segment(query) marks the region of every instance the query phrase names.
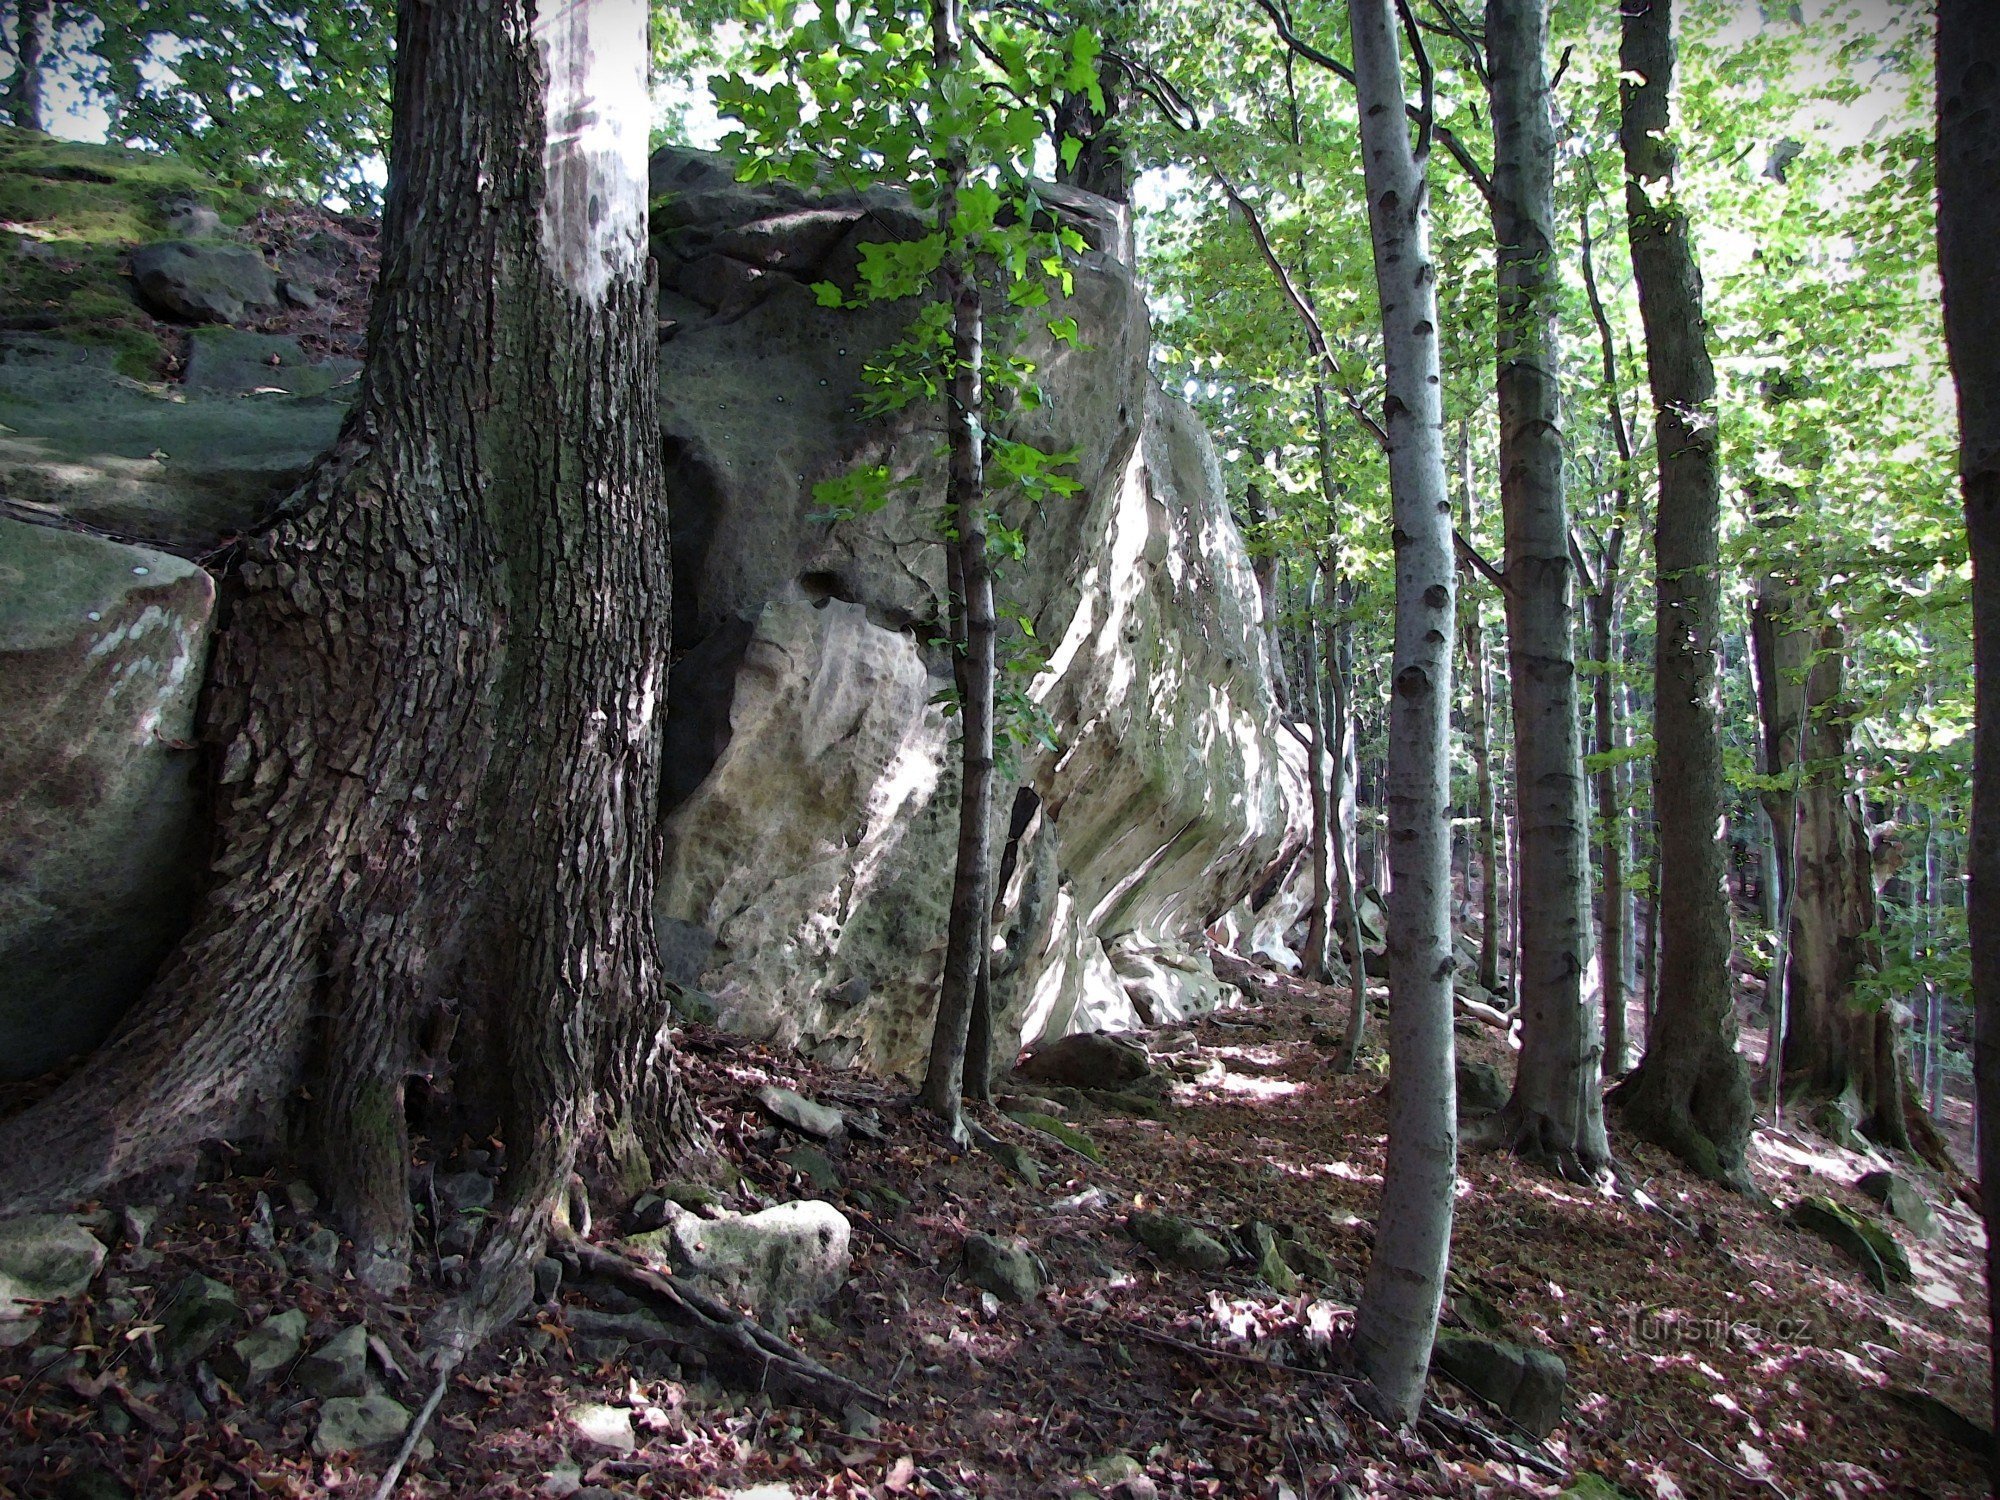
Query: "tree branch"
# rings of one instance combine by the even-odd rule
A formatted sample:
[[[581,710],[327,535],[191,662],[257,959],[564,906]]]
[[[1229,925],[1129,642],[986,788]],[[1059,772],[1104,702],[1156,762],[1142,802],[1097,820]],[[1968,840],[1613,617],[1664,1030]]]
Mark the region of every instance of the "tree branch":
[[[1355,84],[1353,69],[1299,36],[1273,0],[1253,0],[1271,21],[1280,39],[1298,55],[1333,73],[1351,86]],[[1450,128],[1432,122],[1431,131],[1482,196],[1490,202],[1494,193],[1490,178]],[[1406,113],[1421,124],[1421,113],[1417,105],[1406,105]]]
[[[1454,528],[1453,533],[1454,544],[1461,561],[1480,574],[1504,594],[1511,592],[1504,574],[1485,559],[1462,533]]]

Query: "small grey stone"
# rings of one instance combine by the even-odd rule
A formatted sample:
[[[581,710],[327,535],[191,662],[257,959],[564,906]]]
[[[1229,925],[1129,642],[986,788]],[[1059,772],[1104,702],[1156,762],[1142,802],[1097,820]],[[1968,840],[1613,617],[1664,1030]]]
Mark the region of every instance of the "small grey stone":
[[[561,1261],[545,1256],[538,1260],[534,1269],[534,1295],[537,1302],[546,1303],[554,1300],[560,1288],[563,1276],[563,1267]]]
[[[252,1249],[265,1250],[271,1249],[275,1243],[275,1232],[270,1201],[266,1193],[259,1191],[254,1198],[250,1217],[245,1232],[246,1241]]]
[[[156,1222],[160,1211],[156,1205],[128,1205],[123,1211],[121,1218],[125,1240],[128,1246],[136,1248],[144,1245]]]
[[[1033,1188],[1039,1188],[1041,1184],[1040,1165],[1032,1155],[1018,1144],[995,1137],[985,1136],[979,1142],[980,1149],[999,1163],[1007,1171]]]
[[[87,1289],[108,1256],[103,1243],[71,1218],[53,1215],[28,1215],[0,1221],[0,1316],[26,1316],[30,1310],[25,1304],[73,1298]]]
[[[766,1085],[758,1090],[757,1100],[761,1107],[776,1120],[804,1134],[823,1140],[839,1140],[845,1136],[845,1122],[840,1110],[806,1099],[792,1090],[774,1085]]]
[[[270,1317],[246,1334],[218,1352],[213,1360],[217,1373],[240,1391],[262,1384],[277,1374],[298,1355],[307,1329],[307,1319],[303,1310],[291,1309]]]
[[[164,226],[168,234],[176,238],[194,240],[221,238],[228,232],[223,220],[213,208],[199,201],[183,200],[167,206],[164,213]]]
[[[293,1377],[294,1383],[305,1392],[325,1399],[361,1396],[367,1389],[367,1335],[365,1326],[357,1324],[334,1335],[299,1362]]]
[[[1882,1205],[1889,1214],[1923,1239],[1930,1240],[1938,1235],[1938,1227],[1932,1209],[1919,1190],[1907,1179],[1886,1170],[1877,1170],[1864,1175],[1855,1182],[1857,1190]]]
[[[1022,1303],[1033,1299],[1043,1285],[1041,1273],[1025,1242],[1017,1238],[1002,1239],[980,1233],[967,1236],[964,1245],[965,1276],[970,1283],[1009,1302]]]
[[[569,1414],[570,1424],[580,1436],[593,1445],[618,1453],[631,1453],[638,1446],[629,1409],[598,1403],[585,1403],[572,1408]]]
[[[285,279],[279,283],[278,289],[281,298],[289,306],[303,310],[315,309],[319,301],[318,293],[308,284],[294,279]]]
[[[202,1357],[221,1337],[242,1325],[243,1315],[229,1286],[195,1273],[177,1284],[157,1314],[161,1327],[159,1347],[169,1366],[184,1366]]]
[[[493,1179],[482,1172],[466,1171],[441,1175],[436,1180],[436,1191],[441,1204],[459,1213],[488,1208],[494,1200],[495,1186]]]
[[[1230,1262],[1230,1252],[1217,1240],[1190,1221],[1175,1215],[1152,1212],[1138,1212],[1129,1217],[1128,1230],[1160,1261],[1171,1266],[1202,1271],[1220,1270]]]
[[[441,1256],[468,1256],[476,1245],[479,1233],[479,1223],[470,1219],[463,1219],[450,1223],[437,1237],[436,1244]]]
[[[318,1228],[292,1249],[292,1257],[302,1271],[323,1276],[330,1275],[336,1267],[340,1248],[340,1238],[331,1228]]]
[[[660,1196],[690,1212],[707,1214],[723,1209],[724,1203],[722,1195],[713,1188],[703,1183],[676,1179],[663,1182],[659,1188]]]
[[[372,1395],[334,1397],[323,1401],[313,1439],[313,1451],[322,1458],[338,1452],[361,1452],[399,1442],[405,1434],[411,1414],[402,1404],[384,1395]]]
[[[317,1209],[319,1201],[316,1191],[306,1181],[294,1181],[285,1185],[284,1192],[288,1204],[297,1214],[310,1214]]]
[[[778,1160],[804,1177],[817,1194],[830,1194],[837,1191],[841,1185],[840,1173],[825,1152],[814,1146],[802,1144],[780,1154]]]

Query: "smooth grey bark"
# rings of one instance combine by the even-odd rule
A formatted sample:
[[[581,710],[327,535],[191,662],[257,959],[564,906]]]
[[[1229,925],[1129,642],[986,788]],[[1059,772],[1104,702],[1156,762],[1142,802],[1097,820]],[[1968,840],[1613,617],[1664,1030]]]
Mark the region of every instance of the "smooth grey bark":
[[[1491,720],[1485,638],[1479,601],[1476,594],[1461,608],[1460,617],[1467,676],[1467,745],[1474,775],[1473,853],[1481,885],[1481,932],[1477,968],[1478,983],[1491,994],[1499,991],[1500,889],[1503,879],[1499,860],[1494,781],[1491,758]],[[1476,535],[1477,503],[1473,484],[1469,423],[1461,418],[1458,445],[1461,528],[1468,539]]]
[[[951,308],[951,366],[946,389],[947,469],[946,509],[953,535],[947,541],[947,574],[959,709],[961,780],[958,836],[940,995],[926,1073],[918,1097],[958,1138],[966,1135],[961,1104],[970,1018],[981,976],[988,961],[992,874],[991,829],[995,774],[994,737],[996,618],[991,564],[987,553],[982,441],[982,307],[972,254],[951,230],[959,194],[970,177],[964,149],[954,147],[943,160],[938,222],[946,247],[939,277],[941,294]],[[961,45],[958,0],[933,0],[933,65],[940,78],[956,70]]]
[[[1396,614],[1387,792],[1391,883],[1386,906],[1390,1013],[1389,1141],[1373,1251],[1358,1308],[1355,1340],[1360,1362],[1390,1421],[1404,1426],[1415,1419],[1423,1393],[1448,1261],[1457,1150],[1450,917],[1450,792],[1448,744],[1453,628],[1453,552],[1443,447],[1440,354],[1424,160],[1409,138],[1392,0],[1354,0],[1349,10],[1366,188],[1386,366],[1384,413],[1392,497]]]
[[[2000,1433],[2000,255],[2000,200],[1991,189],[2000,178],[2000,10],[1984,0],[1940,0],[1937,15],[1937,164],[1939,251],[1947,340],[1957,392],[1960,478],[1972,564],[1975,689],[1974,779],[1967,865],[1967,911],[1974,1011],[1977,1150],[1986,1231],[1990,1350],[1995,1370],[1995,1430]],[[2000,1490],[2000,1446],[1996,1446],[1990,1470]]]
[[[1311,828],[1310,851],[1311,897],[1302,957],[1303,977],[1322,984],[1330,977],[1329,946],[1332,894],[1329,873],[1330,846],[1333,836],[1330,805],[1328,723],[1323,686],[1323,657],[1320,649],[1323,566],[1318,558],[1308,558],[1300,685],[1305,699],[1309,733],[1307,746]]]
[[[1586,1176],[1609,1162],[1599,1083],[1601,1059],[1591,947],[1589,825],[1579,723],[1570,532],[1563,478],[1564,453],[1556,315],[1559,292],[1554,199],[1555,138],[1547,66],[1548,0],[1487,0],[1485,32],[1495,150],[1489,202],[1497,249],[1496,375],[1509,682],[1513,711],[1519,941],[1514,968],[1521,1045],[1512,1095],[1496,1123],[1501,1138],[1531,1160],[1546,1161],[1568,1176]]]
[[[1610,1079],[1625,1072],[1628,1047],[1626,1020],[1629,969],[1634,944],[1625,870],[1630,822],[1620,794],[1620,777],[1612,759],[1619,745],[1615,662],[1627,530],[1632,514],[1632,443],[1620,398],[1615,341],[1596,281],[1588,208],[1580,214],[1582,277],[1598,338],[1607,420],[1617,458],[1611,530],[1599,546],[1596,576],[1588,607],[1592,659],[1596,674],[1593,684],[1593,715],[1599,768],[1593,781],[1601,879],[1600,962],[1604,1049],[1602,1071]]]
[[[1701,279],[1693,257],[1687,221],[1670,192],[1676,154],[1669,121],[1674,49],[1670,0],[1626,0],[1622,11],[1621,94],[1628,230],[1646,340],[1660,478],[1655,534],[1656,596],[1655,718],[1657,826],[1660,852],[1659,967],[1646,1055],[1616,1095],[1630,1129],[1671,1151],[1708,1178],[1748,1188],[1745,1155],[1753,1115],[1748,1073],[1738,1048],[1729,969],[1731,942],[1723,836],[1724,776],[1718,727],[1719,543],[1720,495],[1714,372],[1705,341]]]
[[[54,0],[18,0],[16,7],[16,70],[11,88],[9,110],[13,123],[20,128],[45,132],[49,124],[45,100],[46,86],[44,63],[53,41]]]
[[[208,684],[205,733],[217,752],[218,837],[210,890],[189,938],[90,1069],[1,1132],[0,1196],[12,1204],[63,1198],[141,1170],[205,1137],[273,1129],[306,1090],[297,1139],[376,1285],[399,1280],[411,1239],[405,1080],[426,1071],[449,1107],[433,1135],[501,1133],[507,1149],[501,1200],[465,1298],[433,1332],[456,1349],[523,1305],[531,1268],[584,1147],[615,1187],[650,1177],[701,1141],[701,1123],[675,1071],[653,930],[670,570],[658,446],[656,342],[646,236],[646,8],[627,0],[536,17],[526,0],[473,7],[405,4],[399,14],[384,258],[360,392],[334,449],[266,526],[248,539]]]

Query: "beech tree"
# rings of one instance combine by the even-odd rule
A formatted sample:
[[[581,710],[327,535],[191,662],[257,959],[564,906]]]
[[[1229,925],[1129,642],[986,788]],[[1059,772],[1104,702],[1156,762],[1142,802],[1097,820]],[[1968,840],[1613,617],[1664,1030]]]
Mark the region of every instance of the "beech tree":
[[[1717,718],[1720,494],[1714,372],[1705,341],[1701,278],[1693,256],[1687,216],[1672,194],[1676,153],[1669,119],[1674,57],[1671,0],[1629,0],[1622,14],[1621,93],[1628,232],[1646,339],[1660,479],[1655,531],[1656,601],[1655,689],[1656,787],[1660,872],[1658,977],[1645,1057],[1618,1093],[1629,1125],[1711,1178],[1747,1185],[1745,1155],[1753,1113],[1746,1065],[1738,1050],[1729,971],[1731,932],[1725,884],[1724,777]]]
[[[1975,1011],[1975,1067],[1980,1179],[1986,1228],[1990,1352],[2000,1376],[2000,1147],[2000,262],[1992,252],[2000,231],[2000,204],[1991,191],[2000,169],[2000,12],[1982,0],[1939,0],[1937,33],[1937,167],[1939,257],[1951,364],[1958,395],[1960,481],[1973,565],[1973,616],[1977,710],[1968,903]],[[1991,1457],[1995,1484],[2000,1487],[2000,1447]],[[2000,1432],[2000,1379],[1996,1377],[1994,1415]]]
[[[1497,378],[1508,663],[1514,727],[1520,938],[1515,974],[1522,1042],[1513,1093],[1499,1121],[1517,1151],[1554,1162],[1573,1175],[1609,1162],[1598,1077],[1601,1051],[1592,991],[1589,826],[1579,734],[1570,526],[1563,484],[1564,451],[1556,313],[1559,276],[1555,240],[1555,135],[1547,70],[1548,0],[1487,0],[1486,52],[1495,141],[1490,193],[1498,272]]]
[[[216,752],[219,827],[210,888],[189,938],[98,1057],[55,1094],[1,1126],[0,1197],[17,1206],[75,1198],[213,1136],[255,1137],[285,1123],[354,1241],[363,1278],[384,1287],[405,1278],[411,1237],[407,1080],[428,1075],[432,1134],[496,1134],[505,1143],[501,1199],[464,1299],[437,1333],[456,1348],[525,1302],[531,1269],[581,1156],[599,1181],[628,1191],[705,1141],[673,1061],[652,926],[669,614],[668,530],[658,453],[654,304],[647,259],[647,15],[641,0],[538,9],[523,0],[476,6],[405,4],[398,15],[386,242],[361,389],[334,449],[245,547],[209,684],[206,733]]]
[[[1450,787],[1448,739],[1454,621],[1452,514],[1444,463],[1436,275],[1429,251],[1426,164],[1432,133],[1428,76],[1415,143],[1410,136],[1392,0],[1353,0],[1349,12],[1369,217],[1384,343],[1386,390],[1384,407],[1395,535],[1396,617],[1387,790],[1391,871],[1387,918],[1390,1006],[1389,1143],[1373,1252],[1357,1312],[1356,1341],[1362,1365],[1392,1421],[1411,1423],[1420,1405],[1439,1313],[1449,1249],[1457,1150],[1450,911]]]

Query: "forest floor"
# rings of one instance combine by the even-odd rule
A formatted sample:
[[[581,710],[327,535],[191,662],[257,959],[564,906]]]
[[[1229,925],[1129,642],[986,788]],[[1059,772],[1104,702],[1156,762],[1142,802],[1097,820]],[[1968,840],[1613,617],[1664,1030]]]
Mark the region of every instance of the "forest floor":
[[[1665,1212],[1489,1154],[1463,1161],[1452,1260],[1453,1308],[1497,1308],[1511,1338],[1560,1355],[1570,1378],[1562,1423],[1543,1445],[1516,1433],[1464,1392],[1434,1385],[1440,1416],[1399,1437],[1365,1415],[1340,1367],[1383,1165],[1385,1118],[1381,1064],[1334,1076],[1329,998],[1268,1000],[1145,1034],[1170,1084],[1156,1120],[1073,1110],[1105,1165],[996,1114],[987,1123],[1041,1163],[1036,1188],[984,1153],[956,1152],[884,1084],[695,1026],[681,1033],[686,1072],[712,1123],[731,1208],[817,1195],[779,1155],[798,1140],[770,1124],[753,1097],[768,1082],[882,1121],[883,1135],[826,1148],[840,1184],[817,1190],[854,1217],[852,1276],[832,1302],[791,1330],[801,1348],[889,1400],[880,1422],[842,1421],[722,1387],[683,1351],[579,1337],[574,1287],[490,1341],[453,1379],[399,1493],[408,1497],[681,1496],[1143,1496],[1554,1495],[1592,1474],[1631,1497],[1953,1495],[1985,1493],[1979,1465],[1893,1398],[1893,1387],[1917,1387],[1978,1418],[1990,1409],[1978,1222],[1927,1184],[1942,1232],[1927,1243],[1898,1228],[1916,1280],[1880,1294],[1840,1254],[1765,1208],[1695,1181],[1650,1148],[1620,1143],[1626,1172]],[[287,1199],[287,1177],[219,1154],[136,1245],[112,1227],[110,1261],[87,1295],[49,1309],[35,1338],[0,1354],[0,1494],[32,1497],[371,1496],[388,1455],[314,1457],[315,1403],[281,1377],[257,1389],[155,1368],[152,1348],[169,1291],[193,1270],[228,1282],[250,1320],[282,1308],[306,1314],[309,1349],[336,1329],[366,1320],[389,1393],[415,1409],[430,1385],[408,1352],[442,1292],[420,1284],[403,1302],[373,1298],[342,1272],[301,1273],[290,1250],[320,1225]],[[1163,1268],[1127,1233],[1127,1215],[1143,1206],[1223,1227],[1254,1219],[1281,1226],[1328,1257],[1322,1278],[1280,1295],[1243,1266],[1209,1273]],[[1759,1185],[1781,1204],[1815,1191],[1874,1215],[1851,1181],[1883,1163],[1792,1129],[1758,1131],[1751,1162]],[[1048,1284],[1027,1303],[1003,1303],[963,1279],[962,1244],[973,1231],[1022,1237],[1044,1264]],[[585,1439],[570,1414],[590,1402],[629,1413],[638,1446],[618,1452]],[[1509,1068],[1503,1035],[1461,1022],[1461,1053]]]

